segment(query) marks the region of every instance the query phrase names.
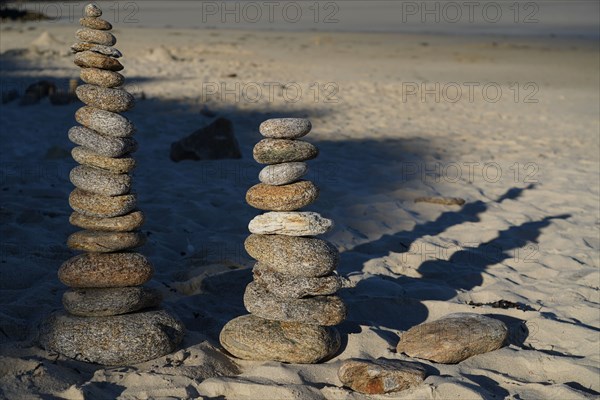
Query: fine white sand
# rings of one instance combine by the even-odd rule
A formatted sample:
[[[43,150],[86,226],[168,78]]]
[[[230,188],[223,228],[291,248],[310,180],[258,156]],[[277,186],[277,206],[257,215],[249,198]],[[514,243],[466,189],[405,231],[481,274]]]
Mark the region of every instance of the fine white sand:
[[[408,359],[394,350],[400,333],[417,324],[454,312],[477,312],[503,319],[511,329],[509,346],[453,365],[426,364],[429,376],[421,386],[392,397],[412,399],[591,399],[599,393],[599,312],[599,62],[597,42],[556,38],[458,37],[388,34],[258,32],[135,28],[118,26],[115,30],[130,90],[142,99],[127,116],[135,122],[140,146],[134,183],[147,218],[148,243],[142,251],[155,263],[156,274],[150,285],[164,291],[166,305],[183,320],[189,332],[179,352],[138,366],[107,368],[72,361],[40,349],[35,343],[35,327],[40,318],[59,307],[64,288],[55,275],[60,264],[73,254],[65,246],[66,235],[76,230],[68,224],[71,161],[67,133],[79,104],[52,107],[46,98],[39,104],[22,108],[14,102],[0,106],[1,133],[0,398],[132,399],[195,398],[244,399],[365,399],[341,386],[336,373],[342,361],[351,357]],[[310,176],[321,188],[321,197],[310,209],[336,221],[336,228],[326,237],[341,250],[340,272],[357,284],[341,292],[349,308],[349,318],[340,328],[345,340],[337,357],[318,366],[239,361],[222,354],[217,335],[225,322],[243,313],[242,292],[251,278],[251,261],[242,246],[250,219],[259,212],[244,203],[245,191],[256,182],[260,166],[252,160],[251,149],[260,138],[257,126],[265,119],[280,116],[310,117],[314,127],[307,139],[321,148],[320,158],[310,163]],[[20,89],[39,79],[52,79],[66,89],[68,79],[79,74],[68,51],[77,26],[3,24],[0,37],[2,90]],[[207,111],[232,119],[244,159],[172,163],[168,157],[170,143],[213,121]],[[461,197],[467,201],[462,207],[413,202],[419,196]],[[525,310],[470,306],[500,300],[523,303]],[[437,92],[421,98],[424,81]],[[453,103],[457,85],[463,96]],[[475,89],[471,102],[468,83]],[[493,103],[498,87],[503,94]]]

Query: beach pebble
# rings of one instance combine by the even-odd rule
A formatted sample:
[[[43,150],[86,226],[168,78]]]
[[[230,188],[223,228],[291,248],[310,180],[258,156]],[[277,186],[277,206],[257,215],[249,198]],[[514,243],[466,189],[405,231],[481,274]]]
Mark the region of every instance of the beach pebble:
[[[132,138],[121,138],[102,135],[91,129],[81,126],[75,126],[70,129],[68,133],[69,139],[74,143],[87,148],[103,156],[110,157],[119,157],[131,152],[134,152],[137,148],[137,142]]]
[[[73,233],[67,238],[67,246],[72,249],[81,251],[105,253],[126,250],[142,246],[146,241],[146,236],[140,232],[117,232],[97,231],[84,230]]]
[[[103,70],[118,71],[122,70],[124,68],[122,64],[116,59],[91,51],[83,51],[77,53],[74,58],[74,63],[78,66],[84,68],[98,68]]]
[[[398,353],[403,353],[411,357],[425,359],[439,363],[450,364],[457,363],[475,355],[492,351],[502,347],[507,338],[508,330],[505,324],[500,320],[473,313],[456,313],[445,316],[440,319],[418,325],[403,333],[397,347]]]
[[[100,18],[94,17],[83,17],[85,18],[80,18],[79,22],[81,26],[83,26],[87,28],[98,30],[110,30],[112,29],[112,25],[107,21]]]
[[[116,44],[116,39],[114,35],[107,31],[95,30],[87,28],[83,28],[76,31],[76,35],[79,40],[96,44],[108,46],[112,46]]]
[[[101,288],[73,289],[69,290],[63,294],[62,301],[64,308],[71,314],[79,316],[105,316],[118,315],[158,306],[162,299],[162,295],[159,290],[143,287],[125,287],[121,288]]]
[[[262,140],[255,145],[253,151],[253,157],[258,163],[265,164],[273,164],[295,162],[309,160],[316,158],[318,154],[318,149],[310,143],[299,140],[277,139],[266,138]]]
[[[135,194],[130,194],[118,196],[109,196],[99,195],[87,192],[77,188],[71,192],[69,199],[69,203],[72,209],[86,216],[102,218],[109,218],[124,215],[134,210],[137,204],[137,198]]]
[[[277,119],[270,119],[265,121],[260,124],[259,131],[264,137],[271,138],[275,138],[296,139],[304,136],[309,133],[312,127],[311,123],[308,119],[300,118],[279,118]]]
[[[252,314],[262,318],[283,321],[292,321],[325,326],[330,326],[339,324],[346,318],[347,312],[346,307],[342,300],[337,296],[331,295],[298,299],[290,298],[280,298],[267,291],[266,288],[255,282],[251,282],[246,288],[244,295],[244,304],[246,309]]]
[[[79,99],[87,105],[108,111],[117,112],[123,112],[133,108],[135,101],[132,95],[126,91],[121,89],[107,88],[86,84],[77,87],[76,94]]]
[[[142,285],[152,278],[153,270],[152,264],[142,255],[138,253],[123,252],[121,253],[87,253],[75,256],[63,263],[59,269],[58,274],[59,280],[65,285],[76,288],[91,288],[124,287]]]
[[[339,254],[336,248],[330,243],[323,239],[277,235],[263,235],[251,234],[245,241],[244,246],[250,256],[271,269],[284,274],[292,276],[317,277],[330,274],[337,266],[339,259]]]
[[[308,169],[307,164],[303,162],[290,162],[292,163],[287,163],[268,165],[261,170],[259,174],[259,179],[262,183],[270,185],[282,185],[294,182],[298,180],[305,175]]]
[[[108,56],[115,57],[113,58],[118,58],[122,57],[122,53],[117,49],[111,46],[107,46],[94,44],[88,49],[91,51]]]
[[[98,46],[97,44],[89,42],[78,42],[70,46],[72,52],[75,53],[91,50],[93,47]]]
[[[123,366],[139,363],[160,357],[174,351],[183,338],[184,334],[184,327],[182,323],[164,310],[156,310],[104,317],[84,317],[74,316],[61,312],[54,313],[40,325],[39,341],[44,348],[84,362],[116,366]]]
[[[319,214],[315,212],[269,212],[257,216],[251,220],[248,227],[251,233],[262,234],[276,234],[294,236],[311,236],[323,234],[329,231],[333,226],[333,221],[329,219],[324,218]]]
[[[99,17],[102,15],[102,11],[96,4],[90,3],[85,6],[84,11],[84,15],[87,17]]]
[[[103,135],[118,137],[128,137],[133,135],[135,131],[134,125],[125,117],[119,114],[99,109],[94,107],[85,106],[78,109],[75,114],[75,120],[82,125]]]
[[[80,72],[80,78],[86,83],[100,86],[110,88],[117,87],[123,85],[125,80],[123,76],[117,72],[116,72],[94,68],[83,68]]]
[[[293,211],[302,208],[311,204],[318,198],[319,192],[318,188],[310,181],[299,181],[288,185],[278,186],[267,185],[263,183],[255,185],[248,190],[246,196],[246,202],[253,207],[263,210],[282,211]]]
[[[134,159],[129,157],[115,158],[102,156],[82,146],[77,146],[72,149],[71,154],[74,160],[79,163],[106,170],[116,174],[123,174],[132,171],[135,167],[136,163]]]
[[[79,165],[72,169],[69,176],[72,183],[77,187],[85,191],[97,194],[109,196],[115,196],[125,194],[131,190],[132,180],[128,174],[116,174],[99,168],[91,167],[84,165]]]
[[[222,345],[229,353],[241,359],[263,361],[270,360],[291,363],[316,363],[332,356],[337,352],[340,346],[340,336],[335,328],[292,322],[284,322],[268,320],[251,315],[244,315],[229,321],[224,327],[220,335],[220,341]]]
[[[278,272],[258,262],[253,269],[253,273],[254,281],[266,288],[269,292],[278,297],[287,298],[301,298],[309,296],[319,296],[330,295],[335,293],[344,286],[345,279],[333,274],[320,277],[298,277],[286,275]]]
[[[125,232],[139,229],[144,224],[144,214],[140,211],[135,211],[125,215],[109,218],[99,218],[87,216],[76,212],[72,213],[69,219],[70,224],[85,229],[96,231],[117,232]]]
[[[346,386],[355,391],[366,394],[383,394],[401,391],[414,387],[422,383],[426,377],[425,369],[418,363],[399,360],[395,360],[378,359],[376,360],[348,360],[344,361],[338,372],[338,376],[341,382]]]

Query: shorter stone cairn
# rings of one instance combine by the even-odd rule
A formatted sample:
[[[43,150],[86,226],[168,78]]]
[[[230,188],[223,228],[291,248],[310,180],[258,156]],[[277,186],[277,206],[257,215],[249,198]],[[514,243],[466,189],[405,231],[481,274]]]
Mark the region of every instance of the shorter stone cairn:
[[[314,212],[296,211],[313,203],[318,196],[318,189],[312,182],[301,179],[308,170],[305,162],[318,156],[318,149],[309,143],[298,139],[311,132],[311,122],[305,119],[286,118],[267,120],[260,125],[260,132],[265,138],[254,147],[253,155],[256,161],[267,165],[259,174],[260,183],[247,190],[246,200],[249,205],[267,212],[254,218],[249,225],[250,235],[245,242],[246,251],[258,261],[253,270],[254,280],[247,286],[244,297],[244,304],[250,315],[240,316],[227,323],[221,332],[220,341],[224,348],[236,357],[252,360],[270,360],[292,363],[315,363],[334,355],[340,347],[340,335],[334,327],[346,318],[346,307],[336,293],[346,282],[334,272],[339,260],[338,251],[330,242],[314,237],[330,230],[334,222]]]
[[[44,321],[40,330],[40,342],[45,348],[79,360],[107,365],[126,365],[146,361],[172,352],[183,337],[183,325],[164,310],[157,309],[161,301],[161,293],[157,290],[141,286],[152,278],[153,270],[151,262],[142,255],[130,250],[145,244],[145,235],[139,231],[144,221],[143,213],[136,208],[137,198],[132,191],[132,179],[129,174],[136,165],[131,155],[138,145],[132,136],[135,130],[132,122],[117,113],[132,109],[135,99],[121,87],[125,79],[117,71],[123,69],[118,59],[122,54],[112,46],[117,41],[109,31],[112,24],[100,18],[102,12],[97,6],[90,4],[85,7],[85,17],[79,21],[85,27],[76,32],[81,41],[72,46],[76,64],[81,67],[81,78],[88,83],[77,88],[76,94],[86,105],[76,112],[75,118],[80,125],[70,129],[69,138],[79,146],[72,149],[72,157],[80,164],[71,171],[70,178],[75,187],[68,200],[74,211],[69,223],[84,230],[73,233],[66,242],[69,248],[84,252],[66,261],[60,268],[58,274],[62,283],[72,288],[63,294],[63,304],[67,312],[57,312]]]

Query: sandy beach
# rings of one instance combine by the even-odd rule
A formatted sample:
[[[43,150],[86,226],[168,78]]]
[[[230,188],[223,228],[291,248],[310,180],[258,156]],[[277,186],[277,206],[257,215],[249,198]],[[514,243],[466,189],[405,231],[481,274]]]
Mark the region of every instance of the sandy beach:
[[[178,352],[137,366],[111,368],[74,361],[40,348],[35,341],[38,321],[60,306],[65,287],[55,276],[59,265],[74,254],[64,242],[75,229],[68,222],[69,171],[74,165],[67,133],[80,102],[54,107],[47,98],[31,106],[19,106],[17,100],[0,105],[0,238],[0,399],[302,399],[355,400],[371,398],[428,399],[586,399],[600,396],[599,312],[600,188],[599,49],[595,39],[566,36],[446,35],[388,32],[302,32],[179,28],[173,20],[169,29],[114,23],[128,88],[138,103],[126,116],[136,124],[139,146],[134,181],[147,221],[143,228],[149,240],[142,250],[156,266],[151,286],[162,291],[166,306],[184,322],[188,332]],[[356,285],[339,292],[349,308],[348,320],[340,326],[343,346],[334,358],[318,365],[301,365],[238,360],[224,353],[217,338],[226,321],[246,313],[241,297],[252,276],[253,261],[243,249],[248,223],[259,212],[245,203],[245,191],[257,182],[261,166],[252,159],[252,147],[261,139],[257,126],[269,117],[309,117],[314,129],[307,139],[321,149],[307,176],[321,188],[320,199],[309,208],[335,221],[335,229],[326,236],[342,253],[338,271]],[[501,318],[511,330],[507,346],[451,366],[420,360],[429,375],[421,386],[392,395],[367,397],[343,387],[336,374],[342,362],[350,358],[411,359],[395,351],[399,336],[410,327],[455,312],[472,312]],[[79,77],[69,49],[78,23],[3,23],[0,32],[0,65],[2,92],[14,89],[22,93],[28,85],[45,78],[66,91],[69,79]],[[218,118],[232,120],[242,159],[173,162],[169,158],[170,144]],[[414,202],[423,196],[464,198],[463,206]],[[516,308],[495,308],[484,305],[502,300],[520,305]]]

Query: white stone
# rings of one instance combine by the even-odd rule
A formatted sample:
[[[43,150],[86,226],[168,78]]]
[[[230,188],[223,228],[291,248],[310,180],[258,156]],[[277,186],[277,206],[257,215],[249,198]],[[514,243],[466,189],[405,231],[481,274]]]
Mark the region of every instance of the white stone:
[[[259,179],[262,183],[270,185],[284,185],[298,180],[305,175],[308,170],[307,164],[303,162],[288,162],[290,163],[285,163],[269,165],[262,169],[259,174]]]
[[[319,214],[315,212],[267,212],[252,219],[249,224],[249,229],[251,233],[260,234],[276,234],[292,236],[312,236],[326,233],[333,228],[333,221],[323,217]]]

